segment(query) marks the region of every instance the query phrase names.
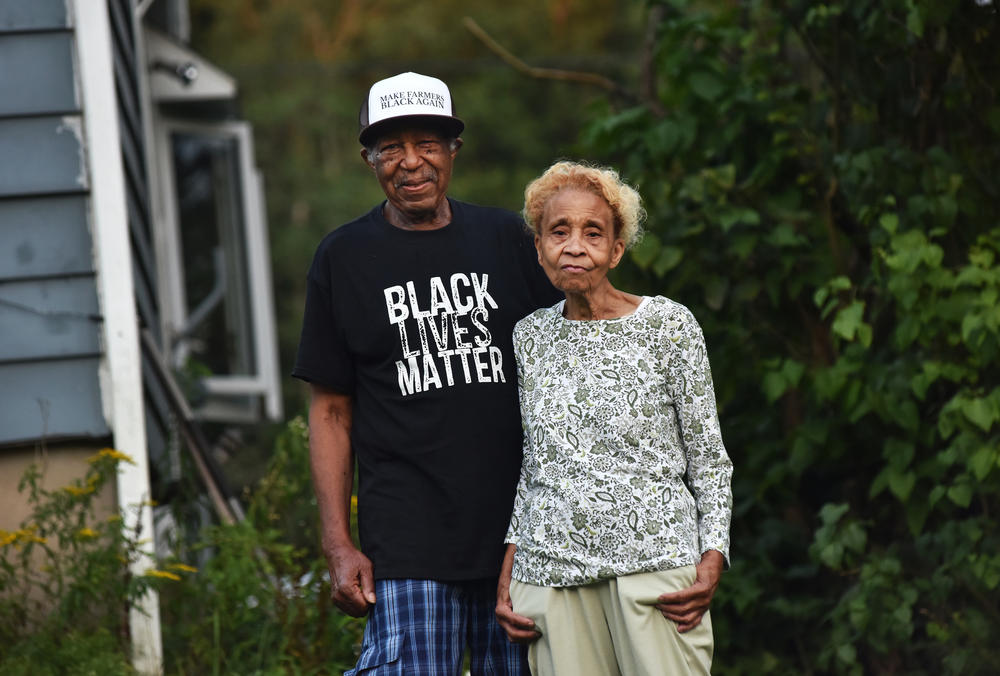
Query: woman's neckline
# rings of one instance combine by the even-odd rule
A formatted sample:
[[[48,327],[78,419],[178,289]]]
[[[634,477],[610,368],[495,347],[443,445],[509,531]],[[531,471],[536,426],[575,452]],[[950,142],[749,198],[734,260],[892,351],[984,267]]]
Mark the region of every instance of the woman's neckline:
[[[651,297],[644,295],[640,297],[640,303],[630,312],[619,317],[596,319],[570,319],[564,316],[566,299],[559,301],[557,309],[558,316],[563,322],[575,324],[584,324],[596,322],[618,322],[634,316],[640,312],[647,304]]]

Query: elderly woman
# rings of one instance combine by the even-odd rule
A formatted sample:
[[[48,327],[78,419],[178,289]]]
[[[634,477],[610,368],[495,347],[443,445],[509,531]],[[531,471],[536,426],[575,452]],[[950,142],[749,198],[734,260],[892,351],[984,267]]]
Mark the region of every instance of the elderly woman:
[[[728,556],[732,466],[721,439],[710,369],[701,328],[687,308],[664,297],[640,297],[614,288],[607,276],[639,234],[643,214],[638,193],[621,181],[615,171],[559,161],[526,188],[524,216],[533,233],[539,261],[552,283],[565,293],[565,300],[527,316],[516,325],[514,335],[524,439],[524,457],[498,590],[497,616],[512,641],[529,642],[529,662],[535,675],[708,674],[714,647],[708,606]]]

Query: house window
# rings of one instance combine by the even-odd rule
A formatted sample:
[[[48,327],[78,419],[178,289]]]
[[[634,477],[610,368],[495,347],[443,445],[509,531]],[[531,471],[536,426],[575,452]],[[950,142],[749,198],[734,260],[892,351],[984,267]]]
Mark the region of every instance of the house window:
[[[282,417],[270,272],[261,180],[254,165],[251,129],[245,122],[214,122],[198,123],[160,118],[157,128],[161,162],[160,175],[163,182],[164,226],[165,319],[168,352],[173,366],[191,386],[188,393],[195,413],[202,419],[224,421],[258,421],[263,413],[276,420]]]

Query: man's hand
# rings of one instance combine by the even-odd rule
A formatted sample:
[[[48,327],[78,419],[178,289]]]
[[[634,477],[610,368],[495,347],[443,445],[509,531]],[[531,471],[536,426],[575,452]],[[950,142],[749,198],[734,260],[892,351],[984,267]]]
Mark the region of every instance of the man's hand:
[[[658,603],[654,606],[662,613],[664,617],[677,623],[678,631],[682,633],[689,631],[701,623],[703,615],[709,608],[711,600],[718,585],[724,565],[724,560],[721,552],[710,550],[703,553],[700,563],[696,565],[696,580],[691,586],[676,592],[664,594],[658,597]]]
[[[539,635],[531,619],[514,613],[509,592],[514,554],[517,546],[508,543],[498,582],[497,595],[497,604],[495,612],[498,622],[504,630],[512,643],[529,643],[538,639]]]
[[[331,579],[331,597],[335,605],[344,612],[355,617],[367,615],[368,607],[376,602],[372,563],[366,556],[352,545],[343,545],[327,552],[327,561]]]

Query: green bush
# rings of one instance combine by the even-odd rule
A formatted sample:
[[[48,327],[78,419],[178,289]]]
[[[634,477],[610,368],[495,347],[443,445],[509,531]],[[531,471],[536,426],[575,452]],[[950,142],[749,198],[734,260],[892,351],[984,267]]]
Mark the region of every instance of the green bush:
[[[16,532],[0,531],[0,676],[83,674],[106,675],[131,674],[128,616],[130,608],[151,588],[159,590],[166,674],[337,674],[353,665],[365,622],[345,615],[332,606],[324,559],[319,553],[314,504],[310,503],[307,426],[296,417],[279,436],[269,469],[251,497],[247,520],[230,525],[214,525],[192,535],[191,545],[178,544],[178,554],[191,562],[204,561],[200,568],[176,561],[152,568],[142,577],[130,576],[128,564],[143,558],[138,533],[128,532],[120,515],[102,518],[96,513],[97,496],[114,477],[117,463],[131,459],[109,448],[95,454],[85,477],[55,491],[42,489],[40,469],[30,466],[20,485],[31,507],[31,515]]]
[[[161,594],[163,629],[167,674],[337,674],[353,665],[365,622],[343,614],[332,605],[325,561],[319,552],[315,508],[309,475],[307,427],[301,417],[291,421],[278,439],[268,470],[251,495],[245,522],[213,526],[201,533],[186,556],[203,558],[204,564],[184,584],[172,585]]]
[[[639,187],[649,211],[649,232],[618,280],[629,291],[662,293],[690,306],[705,328],[718,392],[725,438],[734,460],[733,569],[725,575],[716,606],[718,674],[960,674],[997,673],[1000,651],[992,638],[999,620],[1000,538],[995,517],[1000,507],[1000,200],[1000,106],[997,102],[1000,24],[995,3],[917,0],[814,2],[799,0],[704,1],[649,1],[654,22],[653,97],[627,110],[607,110],[590,128],[586,139],[593,153],[622,168]]]

